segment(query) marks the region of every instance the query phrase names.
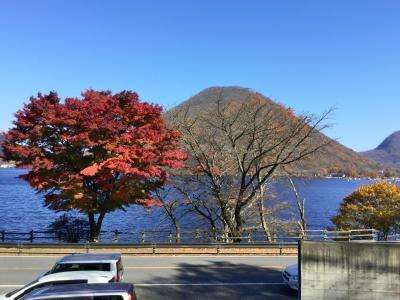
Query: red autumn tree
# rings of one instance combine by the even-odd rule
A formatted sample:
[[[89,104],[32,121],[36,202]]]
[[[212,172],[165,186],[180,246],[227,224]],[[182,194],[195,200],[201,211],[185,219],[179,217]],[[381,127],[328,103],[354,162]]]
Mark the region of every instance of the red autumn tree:
[[[90,227],[90,240],[94,242],[98,237],[105,214],[118,209],[123,209],[135,203],[147,207],[161,204],[152,197],[152,192],[161,187],[167,180],[167,168],[180,168],[186,155],[179,151],[179,133],[168,128],[161,114],[161,106],[140,102],[136,93],[129,91],[124,91],[114,95],[110,92],[90,90],[82,94],[82,98],[67,98],[63,103],[55,92],[31,98],[29,103],[16,113],[16,120],[13,127],[6,135],[6,141],[3,146],[6,159],[17,161],[19,167],[31,170],[21,177],[26,180],[37,190],[45,193],[45,205],[53,210],[62,211],[76,209],[88,216]]]

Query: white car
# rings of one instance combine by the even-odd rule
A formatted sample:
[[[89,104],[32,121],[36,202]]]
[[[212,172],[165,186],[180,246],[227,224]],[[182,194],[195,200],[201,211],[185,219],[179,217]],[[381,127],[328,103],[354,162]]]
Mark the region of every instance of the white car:
[[[133,284],[128,283],[114,282],[115,283],[91,284],[77,284],[65,286],[56,286],[38,289],[25,296],[22,300],[40,300],[44,299],[49,300],[72,300],[70,299],[79,300],[137,300]]]
[[[64,256],[63,258],[59,259],[51,270],[40,276],[42,276],[55,273],[77,271],[104,271],[112,273],[114,277],[114,281],[118,282],[122,281],[124,269],[122,263],[121,254],[117,253],[86,253],[82,254],[76,254]]]
[[[298,278],[299,280],[298,271],[298,264],[294,264],[289,266],[284,270],[282,274],[283,282],[287,284],[291,289],[298,290]]]
[[[94,271],[76,271],[74,272],[68,272],[51,274],[43,276],[32,282],[16,290],[0,296],[0,300],[15,300],[20,299],[26,295],[34,290],[46,287],[60,285],[78,284],[87,283],[106,283],[114,281],[114,276],[110,272]]]

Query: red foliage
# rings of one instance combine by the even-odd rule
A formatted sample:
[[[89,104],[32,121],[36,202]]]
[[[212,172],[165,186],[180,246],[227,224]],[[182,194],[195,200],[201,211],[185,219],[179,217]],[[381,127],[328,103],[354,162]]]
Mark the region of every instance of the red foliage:
[[[31,98],[21,111],[17,111],[14,126],[6,135],[4,146],[5,157],[10,160],[17,160],[19,167],[30,167],[30,172],[23,177],[35,188],[46,193],[45,202],[48,207],[57,210],[66,210],[75,208],[85,213],[104,213],[133,204],[139,204],[147,207],[159,204],[151,195],[153,191],[163,185],[167,179],[167,168],[180,168],[187,156],[179,151],[179,133],[168,128],[161,114],[161,106],[140,102],[137,93],[126,91],[113,95],[110,91],[102,92],[90,90],[82,94],[82,98],[67,98],[63,104],[55,92]]]

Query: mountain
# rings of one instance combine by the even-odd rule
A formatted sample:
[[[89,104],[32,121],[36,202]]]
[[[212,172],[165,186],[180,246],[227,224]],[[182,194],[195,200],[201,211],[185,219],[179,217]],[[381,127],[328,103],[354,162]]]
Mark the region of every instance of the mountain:
[[[2,135],[1,131],[0,134],[0,154],[2,154],[2,147],[1,146],[5,138],[3,133]]]
[[[3,153],[2,148],[2,144],[4,140],[5,139],[3,134],[0,132],[0,163],[2,160],[1,156]]]
[[[400,170],[400,131],[396,131],[387,137],[378,147],[374,149],[369,151],[363,152],[361,154],[368,158],[376,161],[388,167],[391,167]]]
[[[376,176],[381,168],[380,164],[365,157],[333,140],[322,133],[317,134],[317,140],[322,141],[329,141],[330,144],[311,157],[295,165],[292,165],[290,171],[297,175],[310,176],[314,175],[323,176],[333,173],[344,173],[351,176]],[[279,104],[259,93],[248,88],[236,87],[210,87],[197,94],[175,107],[165,113],[166,120],[170,121],[174,113],[181,111],[190,106],[190,114],[195,115],[200,112],[206,112],[212,104],[219,98],[223,105],[228,105],[231,103],[247,101],[255,97],[261,98],[272,106],[278,106]]]

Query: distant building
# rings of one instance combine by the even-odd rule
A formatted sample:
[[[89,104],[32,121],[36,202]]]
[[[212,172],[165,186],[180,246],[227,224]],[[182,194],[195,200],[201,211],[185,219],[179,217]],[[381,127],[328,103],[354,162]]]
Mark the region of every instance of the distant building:
[[[336,172],[338,173],[331,173],[327,175],[327,177],[332,178],[345,178],[346,176],[347,175],[341,172]]]
[[[0,168],[14,168],[16,165],[12,163],[2,162],[0,162]]]

